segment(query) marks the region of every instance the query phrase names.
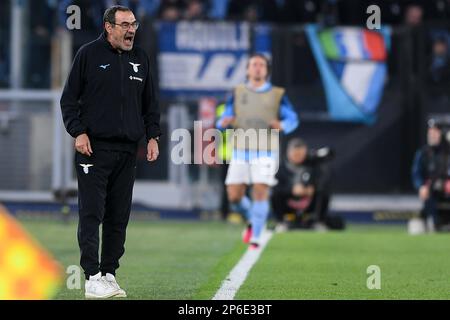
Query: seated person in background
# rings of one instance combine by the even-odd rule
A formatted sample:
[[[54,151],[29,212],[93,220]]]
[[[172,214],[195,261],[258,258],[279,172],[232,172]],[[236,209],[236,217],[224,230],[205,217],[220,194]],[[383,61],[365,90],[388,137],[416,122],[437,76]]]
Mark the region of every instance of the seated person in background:
[[[276,219],[280,223],[284,222],[285,215],[289,213],[296,213],[296,221],[290,224],[291,227],[301,227],[308,228],[314,226],[320,226],[324,227],[330,222],[327,216],[330,195],[329,184],[329,170],[326,162],[332,157],[332,151],[328,148],[323,148],[316,151],[313,150],[309,151],[305,142],[297,137],[289,141],[287,148],[287,161],[281,165],[276,176],[278,183],[273,190],[271,200]],[[311,214],[311,219],[305,219],[305,213]],[[342,224],[340,221],[341,226],[329,226],[332,228],[342,228]]]
[[[423,203],[420,218],[425,221],[430,218],[433,221],[434,227],[437,231],[450,231],[450,164],[449,160],[450,156],[450,151],[448,143],[444,137],[442,125],[434,119],[430,119],[428,123],[427,140],[427,144],[421,148],[416,152],[412,168],[412,178],[414,186],[418,193],[419,198]]]

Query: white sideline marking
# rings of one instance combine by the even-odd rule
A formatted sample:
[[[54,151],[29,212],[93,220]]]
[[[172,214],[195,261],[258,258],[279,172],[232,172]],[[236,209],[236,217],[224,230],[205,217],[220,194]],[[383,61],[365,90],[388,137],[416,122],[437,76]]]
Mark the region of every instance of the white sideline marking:
[[[233,300],[237,292],[246,279],[250,270],[253,266],[258,260],[262,252],[269,241],[272,237],[273,233],[269,231],[264,231],[261,236],[260,246],[257,250],[252,250],[248,249],[228,275],[224,281],[223,281],[221,286],[212,299],[213,300]]]

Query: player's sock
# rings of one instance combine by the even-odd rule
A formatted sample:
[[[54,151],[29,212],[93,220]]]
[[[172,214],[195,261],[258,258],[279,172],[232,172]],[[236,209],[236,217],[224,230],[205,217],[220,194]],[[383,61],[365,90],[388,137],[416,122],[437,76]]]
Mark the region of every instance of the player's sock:
[[[251,242],[258,242],[261,234],[263,230],[269,214],[269,203],[267,199],[263,201],[254,201],[252,206],[249,212],[250,214],[250,220],[252,227],[252,237]]]
[[[251,224],[248,224],[246,228],[244,230],[242,235],[242,239],[244,243],[250,243],[250,239],[252,238],[252,229]]]
[[[249,210],[251,209],[252,203],[250,199],[246,196],[241,197],[241,201],[237,203],[231,203],[230,207],[231,207],[232,210],[239,213],[248,220],[249,220]]]

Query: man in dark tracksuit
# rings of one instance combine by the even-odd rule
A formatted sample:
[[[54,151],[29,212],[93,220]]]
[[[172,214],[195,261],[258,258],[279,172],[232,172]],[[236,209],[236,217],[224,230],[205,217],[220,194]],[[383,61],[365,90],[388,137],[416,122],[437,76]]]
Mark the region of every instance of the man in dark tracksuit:
[[[427,144],[422,147],[416,152],[412,168],[412,176],[413,184],[418,193],[419,198],[423,203],[423,207],[421,211],[421,217],[424,221],[429,217],[433,219],[435,230],[448,230],[450,226],[450,212],[449,208],[450,198],[450,149],[443,137],[443,132],[441,124],[436,123],[435,119],[430,119],[428,123],[427,140]]]
[[[75,58],[61,98],[61,106],[64,123],[69,134],[75,138],[75,164],[78,182],[79,215],[78,238],[81,254],[80,263],[86,275],[85,294],[86,298],[101,298],[127,296],[115,281],[115,272],[119,265],[119,259],[123,255],[127,224],[129,219],[135,174],[137,149],[139,140],[145,135],[147,143],[147,161],[155,161],[158,156],[158,142],[160,134],[158,103],[149,58],[142,49],[133,46],[135,32],[139,25],[131,11],[127,7],[115,6],[106,10],[104,16],[104,32],[98,39],[81,47]],[[99,263],[99,225],[103,223],[101,257]]]

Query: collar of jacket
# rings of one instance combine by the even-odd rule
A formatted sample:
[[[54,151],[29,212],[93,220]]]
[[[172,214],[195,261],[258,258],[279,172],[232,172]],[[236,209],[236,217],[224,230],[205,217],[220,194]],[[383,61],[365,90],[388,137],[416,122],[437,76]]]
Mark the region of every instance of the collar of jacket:
[[[112,46],[110,42],[107,40],[105,32],[102,32],[99,37],[98,40],[102,42],[106,48],[113,52],[118,54],[120,53],[119,50],[118,50]],[[126,51],[122,51],[123,54]]]

